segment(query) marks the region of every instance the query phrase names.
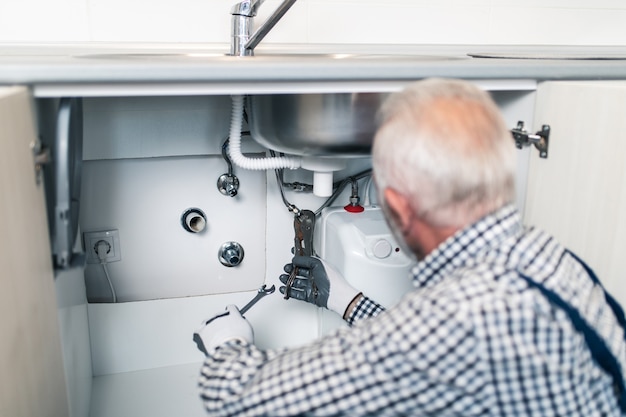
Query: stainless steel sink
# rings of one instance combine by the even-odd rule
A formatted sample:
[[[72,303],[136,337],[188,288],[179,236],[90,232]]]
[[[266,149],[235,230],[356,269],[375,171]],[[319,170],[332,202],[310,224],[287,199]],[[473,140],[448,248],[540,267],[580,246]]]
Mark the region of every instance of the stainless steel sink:
[[[340,53],[259,53],[253,56],[233,56],[221,53],[205,52],[176,53],[148,52],[129,52],[127,53],[100,53],[76,55],[75,58],[125,60],[158,60],[200,62],[200,61],[221,60],[227,59],[244,61],[249,60],[317,60],[321,59],[336,60],[389,60],[412,61],[432,61],[469,59],[468,57],[458,56],[430,55],[414,55],[404,54],[400,55],[392,54],[362,54]]]
[[[314,156],[363,156],[369,154],[376,126],[375,119],[377,110],[387,95],[386,93],[325,93],[323,94],[282,94],[249,96],[247,110],[249,117],[248,122],[253,138],[267,148],[291,154]]]

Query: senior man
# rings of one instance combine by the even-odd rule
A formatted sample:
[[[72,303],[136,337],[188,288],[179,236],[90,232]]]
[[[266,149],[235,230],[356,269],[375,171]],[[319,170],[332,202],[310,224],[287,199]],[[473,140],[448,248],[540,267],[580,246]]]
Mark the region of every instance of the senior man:
[[[199,384],[206,411],[215,416],[289,416],[296,415],[395,416],[448,415],[471,416],[622,416],[626,407],[622,370],[625,366],[624,315],[620,307],[603,289],[591,269],[549,235],[537,229],[524,227],[514,205],[515,152],[511,135],[489,95],[464,81],[431,79],[414,83],[401,92],[391,95],[382,108],[373,148],[373,167],[379,198],[388,222],[399,243],[418,260],[411,272],[415,288],[388,311],[350,285],[331,267],[318,258],[295,257],[280,278],[290,296],[338,312],[350,326],[301,348],[262,351],[253,344],[251,327],[234,306],[229,306],[227,315],[216,318],[198,331],[207,353]]]

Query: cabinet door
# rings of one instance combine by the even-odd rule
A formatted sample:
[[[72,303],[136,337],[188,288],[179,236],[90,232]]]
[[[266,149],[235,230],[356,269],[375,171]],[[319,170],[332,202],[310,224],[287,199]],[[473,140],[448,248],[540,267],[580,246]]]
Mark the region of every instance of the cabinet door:
[[[37,182],[34,170],[32,144],[36,141],[35,124],[30,96],[27,89],[18,87],[0,88],[0,416],[65,416],[69,415],[58,327],[56,301],[43,189],[43,181]]]
[[[536,130],[543,124],[551,125],[551,133],[548,159],[540,159],[535,151],[531,157],[525,211],[525,222],[530,225],[536,225],[552,233],[565,245],[580,256],[594,269],[605,286],[618,300],[622,305],[626,307],[626,118],[624,114],[626,107],[626,82],[547,82],[540,85],[538,90],[535,116]]]

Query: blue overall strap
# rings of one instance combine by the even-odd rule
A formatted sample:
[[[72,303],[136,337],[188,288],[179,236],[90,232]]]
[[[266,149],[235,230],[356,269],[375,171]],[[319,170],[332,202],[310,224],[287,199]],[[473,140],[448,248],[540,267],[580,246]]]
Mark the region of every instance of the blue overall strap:
[[[575,260],[581,264],[594,283],[602,288],[604,292],[607,303],[613,311],[619,323],[623,329],[626,329],[626,320],[624,312],[622,308],[616,300],[606,291],[593,271],[585,262],[572,252],[568,250],[565,251],[572,256]],[[625,340],[626,338],[626,331],[625,333]]]
[[[536,282],[529,277],[518,272],[519,276],[527,282],[529,287],[538,289],[550,303],[562,309],[569,317],[576,330],[582,333],[593,358],[601,367],[606,373],[612,376],[616,393],[618,397],[618,403],[622,412],[626,413],[626,390],[623,379],[620,365],[616,358],[610,351],[605,342],[594,329],[592,329],[582,317],[578,310],[572,307],[553,291],[548,289],[541,284]],[[594,274],[593,279],[597,280]]]

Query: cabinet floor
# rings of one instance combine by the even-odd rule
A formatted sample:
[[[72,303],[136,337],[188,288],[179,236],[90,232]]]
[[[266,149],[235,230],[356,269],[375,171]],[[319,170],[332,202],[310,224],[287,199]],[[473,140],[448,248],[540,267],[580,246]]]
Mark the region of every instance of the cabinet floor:
[[[93,382],[90,417],[135,417],[139,416],[162,417],[176,417],[180,416],[195,417],[204,417],[206,413],[202,406],[197,387],[197,382],[201,367],[201,363],[194,363],[182,365],[94,377]]]

